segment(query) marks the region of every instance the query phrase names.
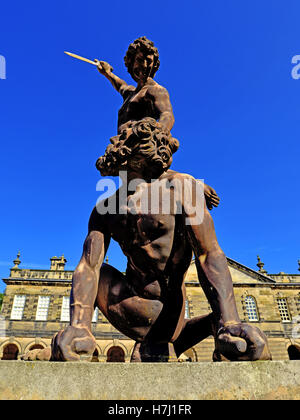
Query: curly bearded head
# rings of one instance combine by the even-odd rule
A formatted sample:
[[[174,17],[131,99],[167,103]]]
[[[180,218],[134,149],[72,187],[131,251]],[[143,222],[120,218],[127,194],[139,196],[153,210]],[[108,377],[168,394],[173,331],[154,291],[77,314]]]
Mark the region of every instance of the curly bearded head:
[[[139,121],[134,122],[130,128],[122,132],[121,134],[110,139],[111,144],[107,148],[105,154],[97,160],[96,165],[102,176],[119,176],[119,171],[126,170],[134,170],[139,173],[154,177],[158,177],[169,168],[172,162],[172,155],[178,150],[179,144],[178,140],[172,137],[170,133],[163,130],[159,124],[152,118],[145,118]]]

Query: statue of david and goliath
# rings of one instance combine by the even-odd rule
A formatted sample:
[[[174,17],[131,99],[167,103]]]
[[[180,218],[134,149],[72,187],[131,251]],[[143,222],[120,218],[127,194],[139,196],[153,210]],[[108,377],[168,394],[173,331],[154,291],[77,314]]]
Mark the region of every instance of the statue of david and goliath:
[[[52,341],[50,360],[77,361],[91,359],[97,344],[91,330],[91,323],[94,310],[96,306],[117,330],[135,341],[131,362],[160,362],[169,360],[171,345],[177,357],[184,352],[209,336],[214,336],[215,348],[212,357],[214,361],[250,361],[271,359],[266,337],[257,327],[241,322],[238,313],[226,257],[218,244],[210,211],[219,204],[219,198],[214,189],[186,174],[179,173],[170,169],[173,154],[178,150],[179,142],[170,134],[175,121],[169,95],[166,89],[153,80],[160,64],[158,51],[153,42],[142,36],[130,44],[124,60],[129,73],[137,86],[129,85],[113,73],[112,67],[107,62],[95,60],[95,64],[100,72],[122,96],[123,103],[118,113],[118,131],[116,136],[112,137],[104,155],[97,160],[96,166],[102,176],[126,176],[126,182],[110,197],[97,204],[91,214],[81,259],[73,275],[70,310],[70,326],[56,334]],[[185,318],[185,290],[184,279],[194,255],[199,282],[211,307],[211,313],[189,319]],[[128,260],[125,274],[104,262],[111,238],[117,241]],[[161,208],[166,196],[170,202],[167,213]],[[201,217],[190,218],[197,210]],[[155,206],[148,212],[151,199]]]

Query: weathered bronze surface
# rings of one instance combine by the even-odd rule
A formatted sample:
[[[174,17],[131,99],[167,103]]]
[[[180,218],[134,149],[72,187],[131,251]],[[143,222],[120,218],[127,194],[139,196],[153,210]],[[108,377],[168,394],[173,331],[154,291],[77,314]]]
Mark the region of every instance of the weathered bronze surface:
[[[95,340],[91,331],[91,321],[95,305],[99,308],[115,328],[137,342],[130,361],[139,362],[168,361],[171,342],[177,356],[210,335],[215,336],[215,349],[212,360],[219,361],[267,360],[271,358],[265,335],[258,328],[241,322],[236,308],[231,277],[225,256],[217,241],[212,218],[208,210],[219,205],[219,198],[213,188],[203,185],[205,200],[202,223],[188,225],[187,221],[196,193],[184,190],[184,198],[176,196],[169,183],[177,181],[183,185],[186,179],[193,185],[199,182],[190,176],[169,170],[173,156],[180,144],[170,133],[174,123],[174,115],[167,90],[152,79],[159,67],[158,53],[152,42],[143,37],[131,43],[125,58],[125,63],[137,86],[131,86],[112,73],[112,67],[107,63],[95,60],[100,73],[105,76],[122,96],[124,101],[118,115],[118,136],[112,137],[104,155],[98,159],[96,165],[102,175],[118,175],[119,171],[125,171],[128,181],[143,179],[134,191],[125,190],[125,203],[120,204],[122,187],[115,194],[116,209],[123,208],[115,214],[99,214],[96,207],[92,212],[81,259],[74,273],[71,295],[71,325],[56,335],[52,342],[51,360],[73,361],[91,358],[95,347]],[[204,316],[185,320],[185,292],[184,279],[194,253],[199,280],[213,311]],[[138,201],[143,197],[151,197],[153,182],[160,182],[162,197],[169,194],[175,204],[169,214],[142,211]],[[122,273],[110,265],[103,263],[111,238],[118,242],[128,261],[126,273]],[[175,208],[181,207],[182,212],[176,212]]]

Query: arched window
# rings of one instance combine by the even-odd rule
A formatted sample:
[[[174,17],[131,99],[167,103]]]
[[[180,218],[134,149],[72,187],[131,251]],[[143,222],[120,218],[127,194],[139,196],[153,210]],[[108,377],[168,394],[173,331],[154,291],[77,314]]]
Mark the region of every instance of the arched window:
[[[44,349],[44,346],[43,346],[39,344],[34,344],[36,345],[32,345],[29,349],[29,351],[36,350],[40,349],[40,350]]]
[[[121,347],[117,346],[113,346],[108,350],[107,357],[107,362],[125,362],[125,355],[124,351]]]
[[[3,351],[3,355],[2,360],[16,360],[18,359],[18,355],[19,351],[17,346],[14,344],[9,344],[7,345],[6,345]]]
[[[259,321],[259,317],[256,303],[255,299],[251,296],[246,296],[245,301],[246,311],[248,318],[249,321],[251,322],[255,322]]]
[[[292,345],[291,344],[288,348],[288,353],[290,361],[291,360],[300,360],[300,346]]]

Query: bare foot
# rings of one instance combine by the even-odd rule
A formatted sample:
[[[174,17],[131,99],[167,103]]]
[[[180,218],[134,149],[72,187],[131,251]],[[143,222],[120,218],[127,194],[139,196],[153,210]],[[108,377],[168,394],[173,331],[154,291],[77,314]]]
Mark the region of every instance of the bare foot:
[[[34,360],[43,361],[49,361],[51,357],[51,347],[49,347],[42,349],[38,349],[32,350],[21,356],[21,360],[28,361],[36,361]]]

